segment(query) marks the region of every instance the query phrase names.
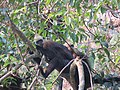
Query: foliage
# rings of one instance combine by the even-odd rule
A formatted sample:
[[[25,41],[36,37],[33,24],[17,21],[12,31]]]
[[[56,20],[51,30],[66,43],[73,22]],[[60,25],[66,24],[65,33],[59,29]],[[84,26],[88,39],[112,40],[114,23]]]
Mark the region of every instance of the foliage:
[[[8,87],[9,87],[10,84],[13,83],[16,85],[17,85],[16,81],[17,80],[12,77],[9,77],[7,78],[2,81],[3,85],[3,86]]]
[[[44,37],[63,44],[66,42],[61,38],[68,40],[76,46],[83,52],[89,55],[89,59],[92,66],[96,71],[104,71],[105,74],[115,74],[119,75],[120,73],[119,71],[120,67],[118,67],[120,64],[120,36],[119,23],[117,26],[115,21],[119,21],[120,24],[120,15],[116,12],[119,10],[120,6],[120,0],[96,0],[96,2],[92,2],[95,0],[35,0],[37,1],[31,0],[3,0],[5,1],[0,1],[0,35],[0,66],[1,72],[0,70],[0,75],[3,75],[6,71],[8,66],[12,65],[12,68],[22,61],[22,59],[20,54],[20,52],[24,58],[27,48],[27,47],[17,36],[17,40],[15,37],[11,29],[8,24],[9,17],[8,19],[7,13],[8,13],[11,19],[15,24],[25,35],[31,42],[34,42],[34,34],[37,33]],[[32,74],[33,74],[34,77],[34,70],[33,68],[29,70],[27,70],[24,72],[21,70],[16,73],[19,73],[21,77],[26,77],[27,73]],[[50,86],[51,89],[51,86],[47,85],[46,84],[47,90]],[[31,80],[29,80],[29,81],[26,85],[30,84]],[[50,82],[54,80],[49,80],[46,82]],[[40,88],[39,86],[36,88]]]

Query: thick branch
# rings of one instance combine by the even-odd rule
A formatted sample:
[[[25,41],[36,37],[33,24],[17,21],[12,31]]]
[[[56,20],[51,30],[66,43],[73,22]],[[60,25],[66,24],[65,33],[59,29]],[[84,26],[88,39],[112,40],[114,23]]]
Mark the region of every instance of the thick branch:
[[[77,90],[76,84],[77,85],[75,78],[76,70],[77,67],[75,63],[75,59],[74,62],[71,64],[70,69],[70,83],[73,89],[73,90]]]
[[[72,64],[71,63],[70,70],[70,81],[71,85],[73,88],[73,90],[77,90],[77,88],[78,86],[75,85],[77,85],[76,80],[75,76],[76,78],[76,73],[77,71],[75,70],[78,70],[79,84],[79,88],[78,90],[84,90],[85,84],[84,74],[84,70],[81,59],[79,59],[79,56],[77,56]]]
[[[35,52],[35,56],[33,57],[37,57],[38,56],[41,57],[41,56],[38,55],[39,54],[33,46],[32,44],[26,37],[18,28],[10,19],[9,15],[7,13],[8,18],[9,16],[9,20],[10,24],[9,22],[10,25],[9,25],[11,28],[14,34],[18,35],[27,46],[34,52]],[[15,68],[15,69],[10,71],[0,78],[0,82],[7,77],[16,70],[20,68],[22,65],[22,63],[18,64]],[[26,62],[25,63],[29,62],[31,59],[27,58]],[[36,52],[37,54],[37,56],[36,56]]]
[[[16,70],[20,68],[22,65],[23,64],[20,64],[16,66],[12,72],[12,70],[10,71],[0,78],[0,82],[10,75]]]
[[[78,70],[79,80],[79,89],[77,90],[84,90],[85,86],[85,82],[84,71],[83,65],[81,60],[83,59],[79,59],[79,55],[75,60]]]
[[[14,34],[18,35],[22,40],[31,50],[35,52],[36,50],[33,46],[32,44],[26,37],[18,28],[19,27],[15,27],[17,26],[10,20],[10,26]]]

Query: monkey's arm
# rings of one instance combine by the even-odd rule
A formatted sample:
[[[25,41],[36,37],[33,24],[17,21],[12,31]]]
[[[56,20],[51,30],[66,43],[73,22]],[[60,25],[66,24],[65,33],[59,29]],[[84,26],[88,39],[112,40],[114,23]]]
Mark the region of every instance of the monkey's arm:
[[[45,68],[45,72],[41,66],[39,68],[41,72],[41,73],[45,79],[46,78],[47,78],[50,73],[55,69],[56,69],[57,65],[59,64],[57,60],[56,59],[58,58],[56,58],[52,59],[48,64],[50,64],[46,67],[48,68]]]
[[[41,53],[41,59],[39,55],[39,58],[36,52],[35,54],[33,51],[29,50],[29,47],[28,49],[28,54],[32,56],[33,55],[35,56],[30,59],[32,59],[39,65],[41,61],[42,56],[43,56]]]

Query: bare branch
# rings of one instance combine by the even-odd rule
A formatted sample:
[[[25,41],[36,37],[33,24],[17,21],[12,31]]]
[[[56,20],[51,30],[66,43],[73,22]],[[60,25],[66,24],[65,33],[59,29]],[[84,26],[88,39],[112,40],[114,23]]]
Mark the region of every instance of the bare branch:
[[[70,83],[73,89],[73,90],[77,90],[76,84],[77,85],[75,78],[76,71],[77,69],[76,70],[77,66],[75,62],[75,59],[74,62],[71,64],[70,69]]]
[[[33,46],[32,44],[26,37],[18,28],[19,27],[15,27],[17,26],[10,20],[10,25],[12,26],[10,26],[14,34],[18,35],[27,46],[28,44],[28,46],[31,50],[35,52],[36,50]]]
[[[84,70],[82,62],[82,59],[79,59],[79,55],[78,57],[76,57],[75,61],[73,62],[75,62],[78,69],[79,81],[79,89],[77,90],[84,90],[85,86],[85,79],[84,74]]]
[[[40,70],[38,69],[38,65],[37,67],[37,73],[35,77],[33,79],[31,84],[30,85],[27,89],[28,90],[32,90],[30,89],[34,86],[32,85],[36,82],[38,75],[39,77]]]
[[[58,76],[57,77],[52,83],[52,86],[55,82],[59,77],[66,68],[74,61],[74,59],[72,60],[60,71]]]
[[[82,60],[82,61],[86,66],[89,72],[90,76],[90,78],[91,90],[93,90],[93,83],[91,71],[89,67],[86,62]]]

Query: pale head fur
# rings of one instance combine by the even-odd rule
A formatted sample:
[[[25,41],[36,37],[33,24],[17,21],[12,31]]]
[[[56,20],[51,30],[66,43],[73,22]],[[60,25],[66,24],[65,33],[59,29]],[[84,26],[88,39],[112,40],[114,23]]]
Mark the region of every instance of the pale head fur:
[[[34,38],[34,42],[35,42],[41,39],[43,40],[43,37],[38,34],[35,34]]]

